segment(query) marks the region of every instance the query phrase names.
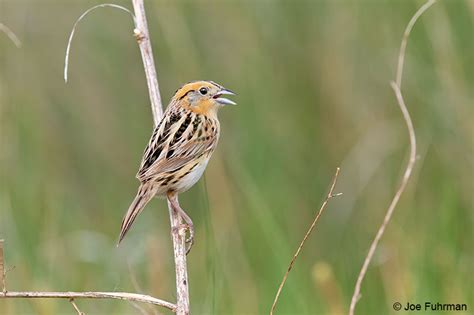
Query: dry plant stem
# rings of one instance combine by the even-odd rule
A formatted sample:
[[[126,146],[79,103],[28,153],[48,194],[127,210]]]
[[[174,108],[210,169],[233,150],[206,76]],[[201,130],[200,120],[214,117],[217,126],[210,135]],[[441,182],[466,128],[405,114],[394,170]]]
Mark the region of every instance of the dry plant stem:
[[[5,298],[59,298],[68,299],[79,314],[83,314],[78,308],[74,301],[76,299],[112,299],[125,300],[131,302],[138,302],[151,304],[164,307],[174,312],[176,311],[176,305],[172,303],[147,295],[124,292],[48,292],[26,291],[16,292],[18,291],[7,291],[5,283],[5,272],[3,266],[4,257],[3,252],[3,240],[0,240],[0,263],[1,261],[0,271],[3,276],[2,280],[3,289],[0,293],[0,299]]]
[[[148,295],[124,292],[32,292],[28,291],[16,292],[7,292],[5,286],[5,273],[2,267],[0,270],[1,274],[0,281],[2,282],[3,290],[0,294],[0,298],[60,298],[69,299],[78,313],[82,314],[74,302],[75,299],[114,299],[125,300],[131,302],[139,302],[162,306],[180,315],[185,314],[189,314],[189,301],[186,256],[185,235],[180,234],[181,217],[169,206],[170,211],[171,225],[176,271],[177,295],[177,305]],[[70,35],[66,52],[64,74],[65,81],[67,81],[67,75],[69,54],[71,42],[74,35],[75,29],[80,20],[93,10],[100,7],[114,7],[129,12],[134,18],[135,25],[134,34],[138,42],[142,57],[149,91],[154,121],[155,126],[161,120],[163,113],[156,72],[153,59],[143,0],[133,0],[133,4],[135,16],[126,8],[112,4],[104,4],[95,6],[83,13],[75,23],[72,31]],[[0,253],[0,261],[3,262],[3,249]]]
[[[401,90],[401,85],[403,70],[406,46],[407,46],[408,40],[409,35],[414,25],[420,16],[431,6],[437,1],[435,0],[429,0],[422,6],[418,9],[409,22],[404,32],[401,44],[400,49],[397,68],[396,83]]]
[[[19,39],[12,30],[5,25],[1,23],[0,24],[0,32],[4,32],[15,45],[18,48],[22,47],[20,46],[22,45],[20,40]]]
[[[188,281],[186,258],[186,247],[185,238],[186,240],[185,230],[180,227],[182,220],[180,215],[173,208],[170,200],[168,200],[168,205],[172,230],[171,233],[173,244],[175,265],[177,293],[177,314],[189,314],[189,304]]]
[[[349,315],[354,315],[355,307],[360,297],[361,285],[379,242],[382,237],[387,226],[390,221],[396,206],[397,205],[401,195],[405,189],[415,164],[416,160],[416,140],[415,133],[412,121],[401,92],[401,84],[404,61],[405,52],[409,35],[416,21],[431,5],[435,3],[435,0],[430,0],[420,7],[409,22],[405,30],[402,40],[399,53],[396,78],[396,82],[391,81],[391,86],[394,90],[398,105],[399,106],[406,124],[409,136],[410,144],[410,156],[400,185],[387,211],[383,221],[370,247],[359,274],[351,301],[349,312]]]
[[[4,261],[4,250],[3,246],[4,244],[4,240],[0,240],[0,282],[2,286],[2,292],[5,293],[6,291],[6,281],[5,279],[6,275]]]
[[[141,52],[148,86],[154,121],[155,125],[159,123],[163,114],[163,110],[155,66],[154,62],[143,0],[132,0],[135,16],[136,28],[134,32]],[[175,264],[177,300],[176,311],[177,315],[182,315],[189,314],[189,297],[186,252],[185,235],[180,235],[181,218],[177,212],[173,210],[170,202],[168,200],[168,205],[170,218]]]
[[[135,16],[136,27],[134,31],[141,53],[145,71],[154,120],[155,126],[159,123],[163,114],[163,110],[157,77],[149,34],[145,12],[144,4],[143,0],[132,0]]]
[[[119,5],[106,3],[104,4],[100,4],[92,7],[87,10],[78,18],[74,24],[69,37],[65,55],[64,74],[64,79],[66,83],[68,80],[68,71],[69,57],[71,44],[78,24],[85,16],[96,9],[106,7],[110,7],[122,10],[129,13],[132,17],[134,21],[134,25],[135,23],[135,18],[131,11],[126,8]]]
[[[176,311],[176,306],[172,303],[147,295],[124,292],[34,292],[23,291],[21,292],[8,291],[0,294],[0,299],[5,298],[62,298],[70,300],[71,299],[115,299],[136,302],[146,303],[164,307],[172,311]]]
[[[73,298],[72,298],[69,300],[75,310],[78,314],[79,315],[85,315],[85,313],[81,311],[75,302]]]
[[[270,311],[270,315],[273,315],[275,308],[279,298],[280,294],[290,272],[305,243],[312,232],[322,213],[326,207],[330,199],[334,197],[342,195],[342,193],[332,194],[335,187],[340,170],[340,168],[338,167],[332,181],[332,183],[327,196],[322,205],[319,211],[313,221],[310,227],[306,233],[297,250],[293,257],[285,274],[279,287],[277,292],[272,306]]]

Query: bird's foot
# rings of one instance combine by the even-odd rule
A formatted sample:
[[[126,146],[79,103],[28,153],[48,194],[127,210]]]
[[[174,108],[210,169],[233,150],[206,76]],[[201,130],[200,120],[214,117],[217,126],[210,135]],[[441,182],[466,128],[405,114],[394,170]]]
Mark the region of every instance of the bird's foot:
[[[194,243],[194,228],[193,224],[185,223],[184,224],[180,224],[179,226],[173,228],[173,234],[176,233],[183,237],[186,237],[186,231],[187,233],[188,231],[189,235],[185,240],[186,245],[186,256],[190,251]]]

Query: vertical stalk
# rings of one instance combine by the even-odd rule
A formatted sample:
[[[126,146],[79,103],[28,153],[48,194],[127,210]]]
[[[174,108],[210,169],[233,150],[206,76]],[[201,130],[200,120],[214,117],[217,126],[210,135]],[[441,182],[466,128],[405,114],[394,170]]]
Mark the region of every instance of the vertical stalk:
[[[5,269],[4,264],[4,241],[2,238],[0,241],[0,281],[2,288],[2,293],[5,293],[6,291]]]
[[[163,110],[156,71],[153,58],[152,50],[146,18],[143,0],[132,0],[136,21],[136,28],[134,32],[141,52],[148,86],[153,115],[155,126],[159,123],[163,114]],[[170,214],[171,231],[174,253],[176,280],[177,304],[176,314],[181,315],[189,315],[189,302],[188,281],[186,255],[185,235],[180,234],[181,219],[178,213],[173,210],[168,201],[169,214]]]

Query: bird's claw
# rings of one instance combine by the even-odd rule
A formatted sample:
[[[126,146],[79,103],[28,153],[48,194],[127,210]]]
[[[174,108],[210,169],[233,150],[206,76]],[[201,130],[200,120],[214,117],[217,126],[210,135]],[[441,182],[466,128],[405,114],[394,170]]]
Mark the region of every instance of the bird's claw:
[[[189,232],[189,236],[185,241],[187,245],[186,251],[186,255],[188,255],[194,243],[194,226],[191,224],[186,224],[188,232]]]
[[[194,228],[192,224],[186,224],[188,223],[184,224],[180,224],[179,226],[173,228],[173,234],[176,233],[180,235],[182,235],[182,230],[184,236],[186,235],[186,231],[188,231],[189,235],[190,236],[185,239],[185,243],[187,244],[186,249],[186,256],[190,251],[194,243]]]

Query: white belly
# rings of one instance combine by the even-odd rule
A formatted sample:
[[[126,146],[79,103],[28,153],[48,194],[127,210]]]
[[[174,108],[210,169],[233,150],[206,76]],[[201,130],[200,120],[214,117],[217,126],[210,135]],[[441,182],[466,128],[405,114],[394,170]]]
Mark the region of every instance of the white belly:
[[[186,191],[192,187],[201,177],[205,170],[207,166],[209,159],[206,158],[201,161],[191,172],[182,178],[179,182],[175,184],[176,186],[172,189],[179,193]]]

